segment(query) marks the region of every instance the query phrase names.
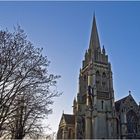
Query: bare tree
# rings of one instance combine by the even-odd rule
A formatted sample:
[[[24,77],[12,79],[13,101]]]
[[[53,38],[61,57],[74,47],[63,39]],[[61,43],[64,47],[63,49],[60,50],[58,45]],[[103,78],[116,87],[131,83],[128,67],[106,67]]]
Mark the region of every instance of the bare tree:
[[[56,76],[52,74],[49,74],[48,70],[49,62],[46,56],[42,56],[42,49],[34,47],[30,41],[28,41],[26,35],[22,29],[18,26],[12,34],[8,30],[4,31],[0,31],[0,136],[7,136],[11,138],[17,139],[21,139],[28,135],[28,136],[33,137],[35,134],[38,135],[42,132],[43,128],[40,121],[53,111],[50,106],[53,102],[53,98],[60,95],[55,88],[56,87],[57,79],[61,76]]]

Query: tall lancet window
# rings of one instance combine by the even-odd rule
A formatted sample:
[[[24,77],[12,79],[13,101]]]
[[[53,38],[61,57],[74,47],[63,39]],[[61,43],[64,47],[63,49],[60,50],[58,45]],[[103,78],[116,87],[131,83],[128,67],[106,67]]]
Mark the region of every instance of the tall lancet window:
[[[101,107],[103,110],[104,105],[104,101],[102,99],[101,103]]]
[[[102,77],[102,88],[106,90],[107,88],[107,81],[106,74],[107,73],[103,72]]]
[[[100,75],[99,71],[96,71],[96,86],[98,90],[100,87]]]
[[[126,114],[127,118],[127,127],[128,133],[137,133],[137,125],[138,119],[136,113],[132,110],[131,110]]]

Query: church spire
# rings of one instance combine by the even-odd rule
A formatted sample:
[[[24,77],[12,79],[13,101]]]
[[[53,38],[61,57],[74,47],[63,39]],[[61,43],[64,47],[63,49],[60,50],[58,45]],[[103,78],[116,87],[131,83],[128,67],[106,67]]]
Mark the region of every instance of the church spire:
[[[99,39],[98,32],[96,24],[96,20],[95,15],[94,13],[92,28],[90,40],[90,44],[89,48],[93,51],[95,50],[100,49],[100,44]]]

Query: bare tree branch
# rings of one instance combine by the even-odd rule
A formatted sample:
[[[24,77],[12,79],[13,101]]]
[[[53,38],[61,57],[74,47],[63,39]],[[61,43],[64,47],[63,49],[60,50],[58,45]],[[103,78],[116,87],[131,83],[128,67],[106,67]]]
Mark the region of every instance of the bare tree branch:
[[[0,31],[0,137],[10,138],[17,139],[22,139],[26,136],[34,137],[43,131],[43,127],[41,124],[41,120],[45,118],[49,114],[53,111],[50,106],[53,102],[53,98],[60,95],[55,88],[57,83],[57,79],[61,77],[60,76],[49,74],[48,70],[49,62],[46,56],[42,56],[42,49],[34,47],[31,42],[27,40],[27,37],[23,30],[18,26],[12,34],[8,30],[4,31]]]

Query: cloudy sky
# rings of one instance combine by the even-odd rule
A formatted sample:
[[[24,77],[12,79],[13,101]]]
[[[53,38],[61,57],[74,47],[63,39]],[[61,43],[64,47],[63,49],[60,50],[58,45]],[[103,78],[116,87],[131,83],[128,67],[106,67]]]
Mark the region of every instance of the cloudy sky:
[[[95,11],[97,24],[99,34],[101,46],[104,45],[109,56],[109,60],[112,64],[113,78],[115,94],[115,99],[117,100],[127,95],[129,90],[131,90],[132,96],[136,99],[137,103],[140,101],[140,32],[140,2],[46,2],[0,2],[0,29],[4,29],[8,28],[11,32],[14,26],[18,24],[24,29],[28,36],[28,38],[35,46],[44,48],[43,53],[48,56],[48,58],[51,62],[50,69],[49,67],[50,73],[61,75],[61,78],[58,82],[58,90],[64,94],[55,100],[53,107],[53,114],[49,116],[48,120],[45,120],[46,123],[49,123],[52,128],[52,131],[57,131],[59,122],[63,111],[63,109],[65,113],[72,113],[72,105],[73,99],[76,95],[78,91],[78,78],[79,70],[81,66],[85,51],[89,46],[89,42],[92,22],[92,18]]]

